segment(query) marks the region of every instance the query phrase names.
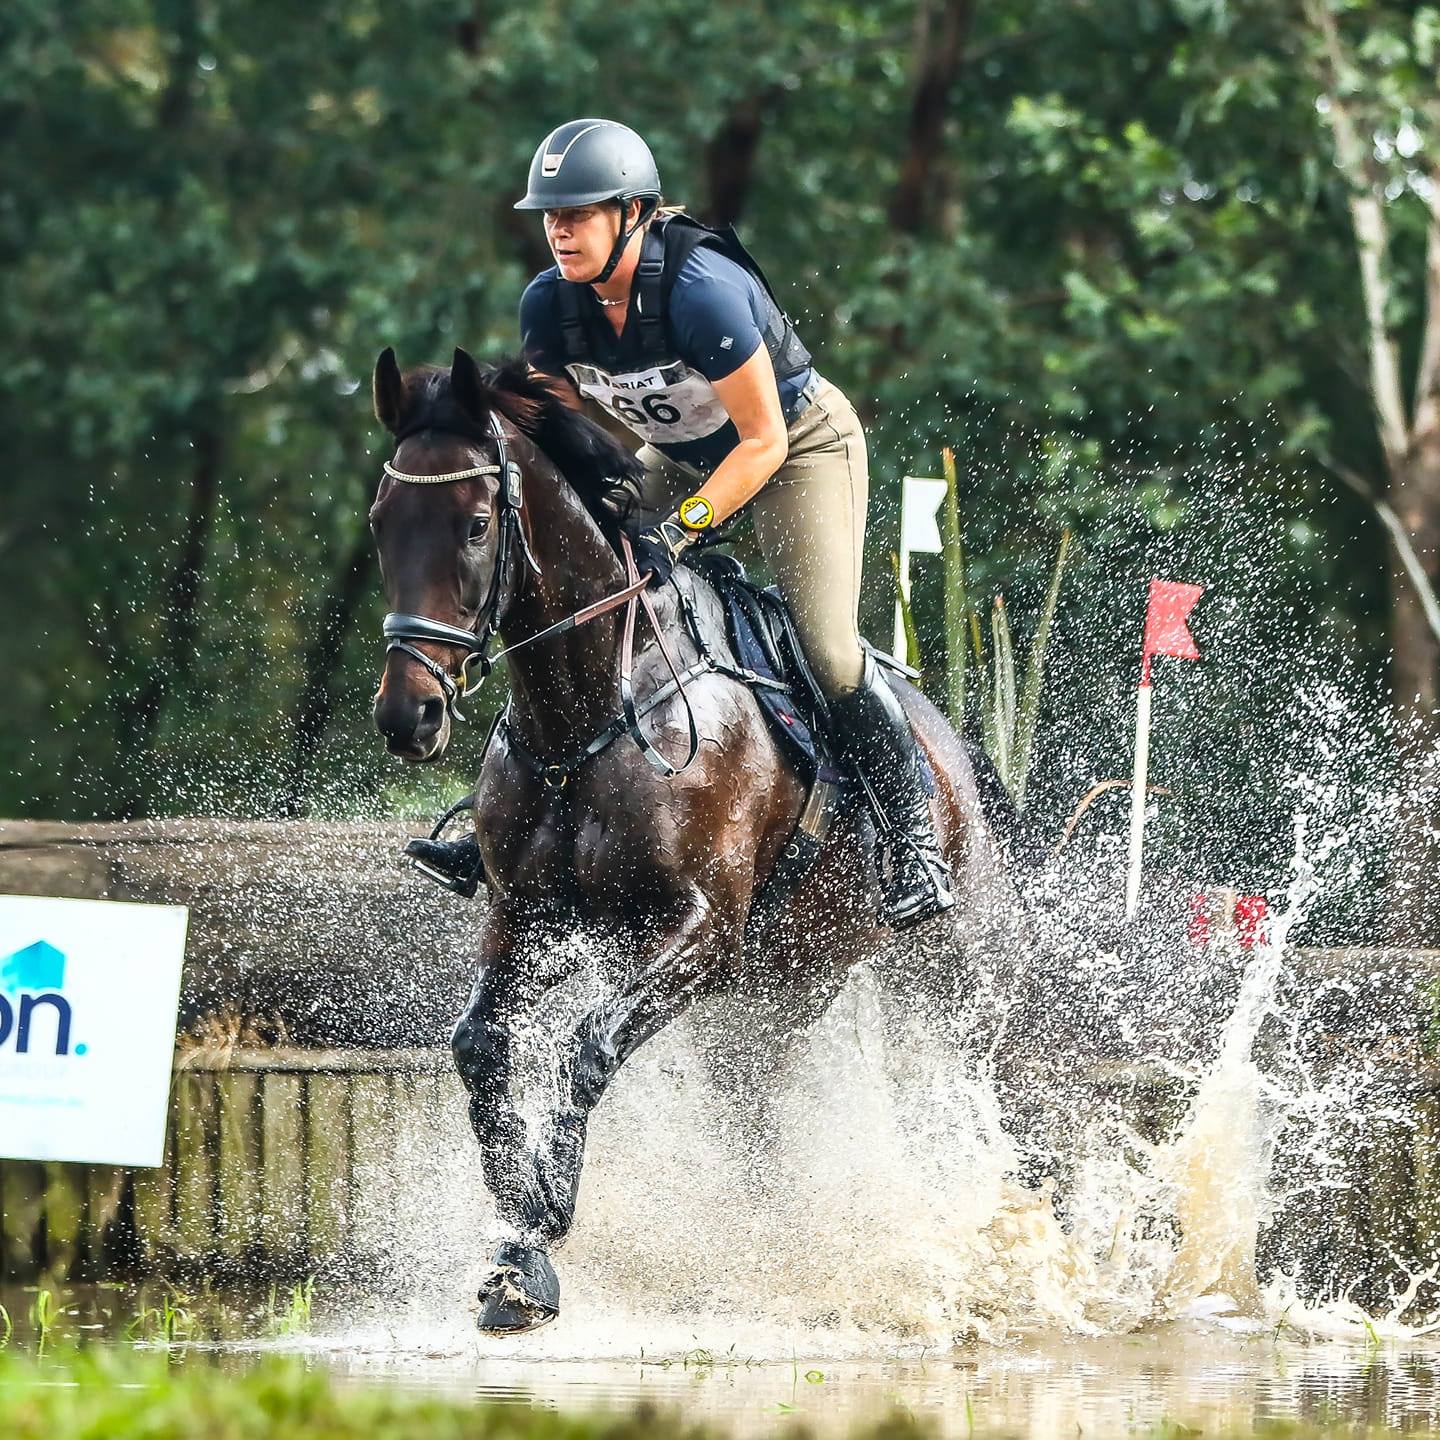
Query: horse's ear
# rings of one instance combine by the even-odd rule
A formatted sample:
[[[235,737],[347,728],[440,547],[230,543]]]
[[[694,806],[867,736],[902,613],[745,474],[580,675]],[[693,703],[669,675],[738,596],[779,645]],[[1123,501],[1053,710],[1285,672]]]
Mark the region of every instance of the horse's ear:
[[[451,394],[466,416],[477,424],[483,424],[494,402],[494,396],[474,358],[462,347],[455,348],[450,379]]]
[[[392,434],[398,431],[404,400],[404,382],[392,347],[386,347],[378,357],[372,383],[374,411],[377,419]]]

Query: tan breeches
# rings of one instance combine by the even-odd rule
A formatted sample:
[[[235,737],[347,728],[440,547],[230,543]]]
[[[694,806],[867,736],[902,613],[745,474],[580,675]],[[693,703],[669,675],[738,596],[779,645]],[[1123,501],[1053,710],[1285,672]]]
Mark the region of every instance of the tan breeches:
[[[791,610],[806,656],[829,697],[859,686],[864,660],[857,627],[868,492],[867,450],[859,419],[844,393],[822,378],[813,400],[788,429],[789,449],[785,462],[747,506],[762,551]],[[700,487],[701,479],[647,444],[637,454],[646,471],[640,487],[640,516],[645,522],[668,515],[679,501]]]

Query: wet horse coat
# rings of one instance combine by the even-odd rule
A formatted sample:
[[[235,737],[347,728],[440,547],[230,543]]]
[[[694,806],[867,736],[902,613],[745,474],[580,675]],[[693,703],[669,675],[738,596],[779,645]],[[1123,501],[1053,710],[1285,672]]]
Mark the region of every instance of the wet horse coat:
[[[452,1042],[490,1190],[517,1239],[501,1248],[482,1294],[481,1328],[518,1331],[554,1317],[559,1290],[546,1254],[571,1228],[589,1113],[633,1050],[706,993],[743,994],[757,1030],[800,1026],[824,1010],[852,966],[884,945],[874,871],[849,822],[834,825],[812,873],[769,928],[746,938],[751,906],[797,821],[807,789],[781,752],[748,687],[713,671],[686,687],[701,740],[693,765],[666,779],[622,736],[556,787],[537,765],[576,754],[618,711],[621,611],[526,646],[509,658],[511,717],[485,754],[474,804],[478,837],[494,896],[483,921],[478,977]],[[428,367],[402,374],[388,350],[374,372],[375,414],[399,441],[392,467],[411,476],[444,475],[494,463],[496,446],[486,435],[493,417],[524,477],[520,526],[539,573],[514,557],[496,582],[497,477],[486,474],[433,485],[383,479],[371,512],[390,609],[474,630],[493,595],[501,640],[513,646],[626,585],[615,543],[618,484],[638,469],[630,454],[516,366],[485,373],[461,350],[449,372]],[[1004,879],[965,749],[944,719],[912,686],[893,681],[937,777],[936,828],[957,880],[958,909],[935,928],[941,941],[975,920]],[[540,1136],[530,1136],[517,1108],[511,1043],[517,1025],[565,975],[562,940],[579,930],[606,937],[606,991],[558,1048],[558,1096]],[[412,651],[389,652],[374,714],[392,752],[413,760],[437,760],[448,744],[450,715],[441,683]],[[683,566],[671,586],[649,593],[682,667],[700,658],[680,623],[678,589],[687,593],[711,648],[724,650],[725,620],[715,592]],[[673,695],[644,720],[652,741],[677,764],[686,749],[685,700]],[[670,677],[653,635],[637,636],[633,685],[642,700]],[[421,641],[414,647],[452,674],[463,655],[455,646]]]

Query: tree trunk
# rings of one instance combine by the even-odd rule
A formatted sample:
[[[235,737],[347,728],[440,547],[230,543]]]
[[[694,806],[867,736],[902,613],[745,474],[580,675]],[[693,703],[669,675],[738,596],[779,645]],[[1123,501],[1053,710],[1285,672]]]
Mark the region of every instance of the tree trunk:
[[[776,86],[740,97],[706,147],[707,199],[705,218],[709,223],[718,226],[735,224],[743,212],[753,184],[756,157],[764,128],[774,104],[783,92]]]
[[[886,212],[895,232],[910,237],[920,236],[930,217],[944,214],[944,181],[948,171],[943,153],[944,128],[951,94],[965,60],[965,46],[972,16],[973,0],[922,0],[916,13],[914,74],[905,151]],[[889,328],[885,344],[877,348],[875,363],[856,403],[863,425],[873,424],[883,383],[909,352],[905,320],[897,318]],[[904,287],[906,272],[904,247],[896,247],[883,258],[879,273],[897,288]]]
[[[1432,945],[1440,936],[1440,852],[1433,837],[1440,832],[1440,644],[1421,607],[1414,584],[1397,558],[1391,562],[1393,707],[1398,737],[1400,804],[1392,864],[1391,910],[1392,940],[1397,944]],[[1403,471],[1391,488],[1391,502],[1432,587],[1440,584],[1440,430],[1433,428],[1416,436]]]
[[[377,569],[373,542],[367,525],[361,525],[343,570],[329,594],[315,638],[306,655],[305,680],[296,709],[285,786],[279,804],[281,813],[291,818],[306,813],[311,769],[334,710],[333,682],[342,665],[344,645],[356,615],[366,602]]]
[[[490,8],[485,0],[474,0],[469,14],[456,23],[456,41],[462,51],[471,58],[478,58],[488,40],[491,17]]]
[[[935,214],[941,199],[939,191],[944,168],[941,164],[945,123],[951,94],[964,59],[964,49],[973,13],[973,0],[924,0],[917,18],[916,69],[908,124],[905,154],[889,208],[890,223],[902,234],[919,234],[928,215]]]
[[[125,786],[115,809],[120,818],[132,818],[144,812],[147,787],[139,771],[152,747],[168,698],[187,682],[194,668],[199,627],[198,604],[204,566],[218,500],[221,443],[218,426],[208,425],[194,436],[195,463],[180,554],[165,587],[162,634],[157,653],[151,659],[148,679],[134,703],[124,707],[120,720],[120,772]]]
[[[173,49],[165,85],[157,104],[156,119],[160,129],[173,131],[182,130],[192,118],[198,61],[201,51],[201,36],[195,0],[156,0],[156,25],[161,34],[173,39]]]

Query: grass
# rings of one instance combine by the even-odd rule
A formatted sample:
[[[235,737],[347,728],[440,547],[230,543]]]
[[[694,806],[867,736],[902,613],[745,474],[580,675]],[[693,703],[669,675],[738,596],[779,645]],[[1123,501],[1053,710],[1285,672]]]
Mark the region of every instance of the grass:
[[[269,1304],[272,1331],[276,1336],[293,1337],[308,1334],[311,1326],[315,1285],[315,1280],[313,1276],[293,1287],[284,1312],[277,1310],[275,1286],[271,1287]]]

